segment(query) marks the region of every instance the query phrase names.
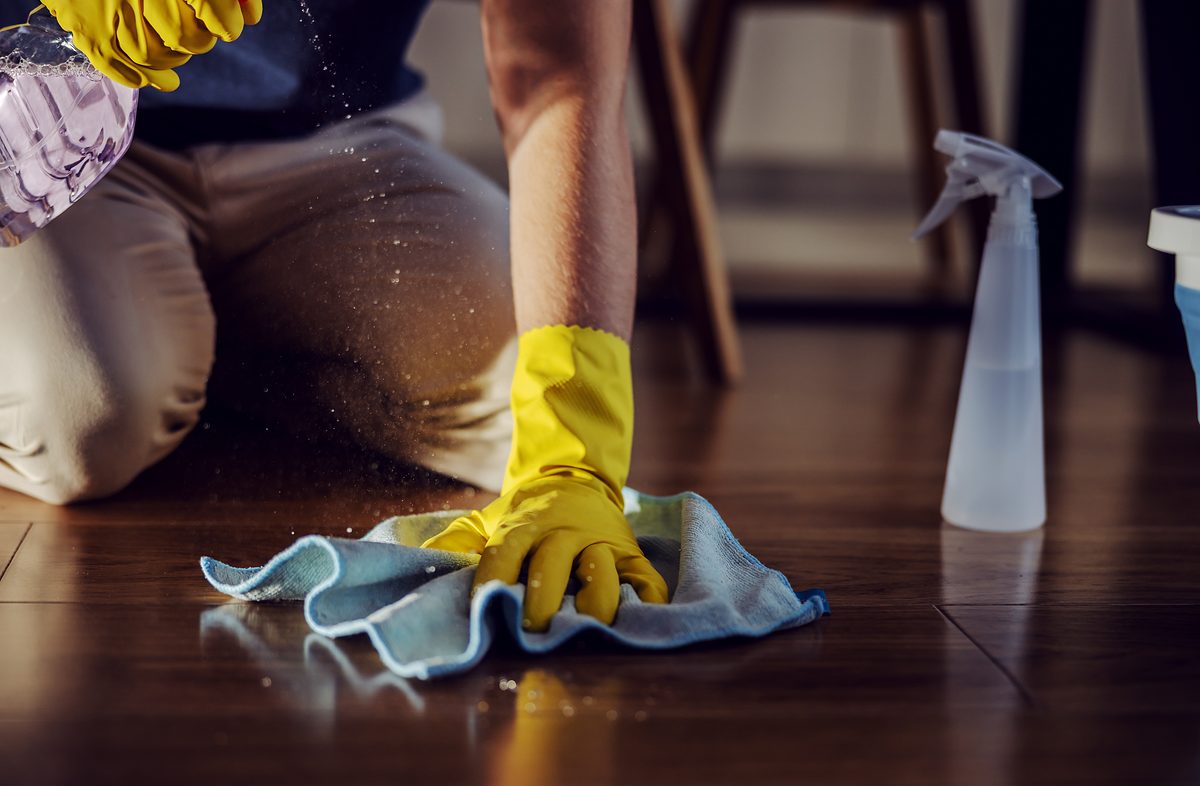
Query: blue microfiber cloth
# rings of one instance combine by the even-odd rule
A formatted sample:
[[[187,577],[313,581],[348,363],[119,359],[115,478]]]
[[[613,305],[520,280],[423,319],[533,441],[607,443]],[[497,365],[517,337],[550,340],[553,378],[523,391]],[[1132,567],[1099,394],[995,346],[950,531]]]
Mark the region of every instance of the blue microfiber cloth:
[[[763,565],[739,544],[713,506],[691,491],[669,497],[652,497],[625,489],[625,513],[644,553],[669,583],[671,601],[664,605],[642,603],[629,585],[621,585],[621,604],[613,627],[574,611],[573,586],[546,633],[529,633],[520,627],[524,586],[490,582],[469,598],[477,557],[418,548],[421,543],[444,528],[463,512],[449,511],[386,519],[360,540],[305,536],[260,568],[235,568],[205,556],[200,561],[205,576],[216,589],[234,597],[252,601],[304,599],[306,620],[315,632],[332,637],[367,633],[385,664],[399,676],[426,679],[466,671],[479,663],[492,642],[497,624],[503,619],[515,641],[528,653],[548,652],[582,631],[596,629],[631,648],[663,649],[732,636],[762,636],[781,629],[808,624],[830,610],[822,590],[794,592],[784,575]]]

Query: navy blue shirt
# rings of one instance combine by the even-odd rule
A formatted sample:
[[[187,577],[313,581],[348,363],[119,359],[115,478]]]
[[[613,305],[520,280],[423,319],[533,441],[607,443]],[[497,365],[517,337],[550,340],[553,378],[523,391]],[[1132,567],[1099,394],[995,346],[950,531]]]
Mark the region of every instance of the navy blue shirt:
[[[141,91],[136,137],[167,148],[180,148],[202,143],[286,138],[304,135],[333,120],[403,100],[420,89],[423,79],[406,64],[406,53],[429,0],[265,0],[263,19],[233,43],[219,42],[211,52],[197,56],[178,70],[182,87],[170,94],[147,88]],[[22,21],[33,0],[0,0],[0,20]]]

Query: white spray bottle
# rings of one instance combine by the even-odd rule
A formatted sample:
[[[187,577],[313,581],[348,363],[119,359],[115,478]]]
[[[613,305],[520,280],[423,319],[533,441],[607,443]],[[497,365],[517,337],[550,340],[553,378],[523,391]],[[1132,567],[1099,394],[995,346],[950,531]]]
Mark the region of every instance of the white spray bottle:
[[[1019,153],[982,137],[942,130],[936,135],[935,148],[953,159],[947,168],[948,181],[939,199],[913,235],[916,239],[944,222],[960,203],[986,194],[996,198],[981,265],[942,502],[942,516],[948,523],[974,530],[1014,532],[1036,529],[1046,519],[1041,374],[1038,242],[1032,199],[1054,196],[1063,188],[1049,173]]]

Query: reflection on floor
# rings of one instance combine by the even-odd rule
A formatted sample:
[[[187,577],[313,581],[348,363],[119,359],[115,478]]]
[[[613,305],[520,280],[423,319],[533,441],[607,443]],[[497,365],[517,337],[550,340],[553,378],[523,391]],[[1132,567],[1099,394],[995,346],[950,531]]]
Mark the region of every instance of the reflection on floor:
[[[591,640],[534,660],[502,645],[475,673],[431,684],[405,682],[383,671],[368,641],[314,637],[296,605],[226,603],[201,579],[196,558],[213,552],[238,564],[257,564],[304,533],[358,534],[387,514],[479,504],[484,495],[341,448],[300,445],[215,415],[177,452],[113,500],[60,510],[0,491],[0,780],[16,783],[203,782],[231,776],[271,783],[641,783],[911,783],[915,784],[1194,783],[1200,780],[1200,570],[1200,534],[1192,527],[1200,502],[1200,442],[1192,377],[1184,357],[1153,357],[1091,335],[1075,333],[1047,343],[1049,523],[1043,532],[1014,537],[974,534],[941,525],[937,513],[964,341],[957,330],[752,324],[744,329],[749,374],[744,388],[723,394],[692,381],[679,335],[668,325],[650,325],[637,337],[638,431],[632,484],[654,494],[694,488],[714,502],[747,547],[800,585],[826,588],[835,614],[812,626],[753,642],[731,642],[660,654],[634,654]]]

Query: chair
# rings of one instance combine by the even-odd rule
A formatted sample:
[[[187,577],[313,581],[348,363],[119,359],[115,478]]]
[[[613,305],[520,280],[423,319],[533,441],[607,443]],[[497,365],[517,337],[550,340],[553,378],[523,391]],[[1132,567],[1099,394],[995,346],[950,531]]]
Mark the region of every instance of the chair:
[[[717,232],[711,182],[715,128],[739,14],[753,6],[829,7],[853,13],[887,14],[895,19],[903,39],[902,66],[908,90],[917,182],[926,206],[935,200],[942,186],[944,164],[930,144],[939,126],[934,99],[934,69],[923,13],[926,7],[939,9],[951,67],[953,100],[958,129],[976,133],[985,132],[969,0],[698,0],[683,47],[687,61],[679,51],[667,0],[635,0],[635,40],[658,159],[657,180],[648,212],[643,217],[643,239],[665,225],[671,237],[667,276],[683,287],[693,325],[701,338],[710,371],[718,381],[733,382],[741,372],[725,262]],[[949,226],[931,235],[929,257],[932,276],[945,280],[950,272]],[[970,231],[973,249],[981,250],[987,222],[986,205],[971,205]]]
[[[709,377],[721,385],[734,385],[742,375],[743,367],[725,262],[718,231],[716,212],[690,79],[680,51],[668,0],[634,0],[634,43],[660,171],[656,192],[661,194],[669,209],[678,244],[678,264],[673,267],[688,306],[689,316]]]

